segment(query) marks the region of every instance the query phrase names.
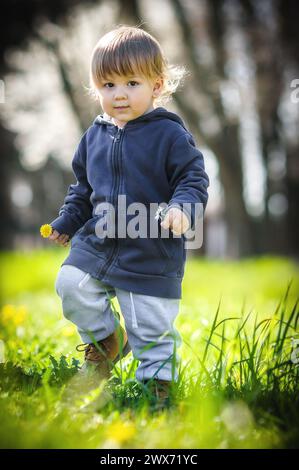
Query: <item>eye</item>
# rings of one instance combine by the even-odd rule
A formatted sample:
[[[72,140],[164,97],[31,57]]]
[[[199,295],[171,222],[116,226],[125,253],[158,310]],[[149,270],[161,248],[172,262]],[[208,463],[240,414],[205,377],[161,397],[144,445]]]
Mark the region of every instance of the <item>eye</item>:
[[[134,81],[131,81],[127,83],[132,84],[134,84],[131,86],[135,87],[133,86],[138,85],[138,82]]]
[[[103,86],[106,88],[111,88],[112,85],[113,87],[113,83],[109,82],[107,84],[106,82]]]

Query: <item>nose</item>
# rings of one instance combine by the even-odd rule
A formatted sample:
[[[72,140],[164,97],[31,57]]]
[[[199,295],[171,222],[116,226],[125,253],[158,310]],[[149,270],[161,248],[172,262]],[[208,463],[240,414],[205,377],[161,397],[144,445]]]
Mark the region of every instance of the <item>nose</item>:
[[[120,100],[124,98],[126,98],[127,95],[125,91],[124,87],[120,86],[116,86],[114,90],[114,99],[116,100]]]

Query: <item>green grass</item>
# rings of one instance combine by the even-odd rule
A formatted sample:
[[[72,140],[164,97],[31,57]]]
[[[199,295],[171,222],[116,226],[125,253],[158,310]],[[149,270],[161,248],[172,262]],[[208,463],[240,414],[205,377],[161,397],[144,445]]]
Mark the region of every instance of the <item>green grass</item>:
[[[54,289],[55,276],[66,254],[66,250],[52,248],[33,252],[1,253],[2,284],[1,295],[0,338],[5,360],[0,366],[0,447],[17,448],[263,448],[298,447],[299,441],[299,355],[298,310],[297,301],[299,289],[298,267],[289,259],[265,257],[234,262],[191,259],[187,262],[180,313],[175,324],[184,341],[179,351],[181,362],[179,382],[173,390],[171,406],[163,410],[156,410],[154,397],[134,379],[137,364],[130,354],[126,360],[116,366],[113,377],[104,391],[100,387],[90,392],[77,385],[76,373],[83,356],[74,348],[81,341],[73,325],[63,317],[60,300]],[[112,305],[119,311],[118,303],[115,298]]]

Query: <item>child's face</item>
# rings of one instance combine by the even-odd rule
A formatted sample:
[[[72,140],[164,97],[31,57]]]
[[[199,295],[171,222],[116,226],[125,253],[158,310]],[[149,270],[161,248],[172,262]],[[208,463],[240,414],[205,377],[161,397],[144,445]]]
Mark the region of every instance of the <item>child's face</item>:
[[[153,104],[154,99],[161,93],[163,82],[161,78],[152,81],[140,75],[126,76],[113,75],[103,82],[101,86],[98,90],[101,104],[103,111],[113,118],[116,125],[123,127],[127,122],[136,118],[154,109]]]

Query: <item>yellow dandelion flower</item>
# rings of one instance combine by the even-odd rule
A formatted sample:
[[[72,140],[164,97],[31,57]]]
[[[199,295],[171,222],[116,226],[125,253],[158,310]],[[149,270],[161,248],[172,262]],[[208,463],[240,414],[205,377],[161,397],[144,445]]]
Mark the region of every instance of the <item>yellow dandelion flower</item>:
[[[16,308],[15,315],[13,319],[14,324],[17,326],[23,323],[27,315],[27,310],[25,306],[20,306]]]
[[[120,421],[116,421],[118,422],[113,423],[108,427],[107,432],[107,436],[108,438],[121,444],[126,441],[130,440],[135,434],[136,433],[136,429],[133,423],[124,423]]]
[[[40,227],[40,233],[43,238],[47,238],[51,235],[52,231],[53,230],[51,225],[47,224],[45,224]]]
[[[2,306],[1,315],[1,321],[3,324],[8,323],[12,320],[15,314],[15,306],[10,304],[9,304]]]
[[[25,306],[17,306],[9,304],[2,306],[0,321],[1,320],[2,324],[8,324],[10,323],[16,326],[17,326],[23,323],[27,314],[27,310]]]
[[[75,327],[74,327],[70,325],[71,326],[68,326],[64,327],[62,331],[62,335],[67,337],[72,336],[75,332]]]

